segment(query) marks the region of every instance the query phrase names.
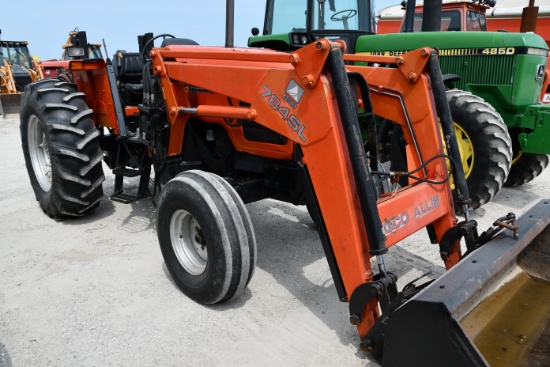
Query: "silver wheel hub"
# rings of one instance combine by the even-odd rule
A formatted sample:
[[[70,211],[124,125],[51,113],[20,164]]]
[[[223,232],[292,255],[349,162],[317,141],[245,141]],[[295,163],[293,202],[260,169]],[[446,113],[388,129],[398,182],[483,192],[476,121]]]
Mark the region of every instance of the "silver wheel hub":
[[[36,115],[32,115],[29,119],[28,124],[28,148],[33,170],[36,178],[41,188],[46,192],[51,189],[52,181],[52,170],[49,149],[44,131],[40,122]]]
[[[179,262],[186,271],[193,275],[201,275],[205,270],[207,265],[208,255],[207,248],[203,233],[199,224],[192,214],[185,210],[179,209],[173,213],[170,222],[170,233],[171,243],[177,258]]]

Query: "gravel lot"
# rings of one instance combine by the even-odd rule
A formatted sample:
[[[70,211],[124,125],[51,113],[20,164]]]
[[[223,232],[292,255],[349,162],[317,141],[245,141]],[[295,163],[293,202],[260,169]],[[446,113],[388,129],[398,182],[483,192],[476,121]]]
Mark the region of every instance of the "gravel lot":
[[[257,236],[258,260],[255,274],[244,295],[231,303],[206,307],[191,301],[176,288],[165,268],[156,237],[155,210],[151,200],[146,199],[130,205],[112,202],[108,198],[113,189],[113,177],[108,171],[100,208],[85,218],[56,222],[42,213],[31,189],[20,145],[19,119],[0,119],[0,367],[15,366],[256,366],[262,364],[273,366],[375,366],[357,347],[359,341],[355,327],[349,324],[347,304],[339,303],[314,224],[305,209],[269,199],[248,205]],[[437,275],[443,272],[436,245],[430,245],[424,230],[391,249],[386,261],[388,269],[398,275],[402,284],[430,268]],[[538,179],[519,188],[505,189],[492,202],[472,213],[483,231],[496,218],[512,211],[519,215],[540,199],[550,197],[550,170],[546,170]]]

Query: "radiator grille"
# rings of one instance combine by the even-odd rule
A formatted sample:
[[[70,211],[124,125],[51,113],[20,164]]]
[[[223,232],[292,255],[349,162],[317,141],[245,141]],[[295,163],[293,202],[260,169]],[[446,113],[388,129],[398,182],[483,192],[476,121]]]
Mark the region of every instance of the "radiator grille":
[[[456,74],[461,76],[461,80],[453,85],[459,89],[465,89],[467,80],[469,84],[509,85],[513,84],[513,74],[515,59],[515,55],[464,55],[462,56],[440,56],[440,61],[441,69],[443,74]]]

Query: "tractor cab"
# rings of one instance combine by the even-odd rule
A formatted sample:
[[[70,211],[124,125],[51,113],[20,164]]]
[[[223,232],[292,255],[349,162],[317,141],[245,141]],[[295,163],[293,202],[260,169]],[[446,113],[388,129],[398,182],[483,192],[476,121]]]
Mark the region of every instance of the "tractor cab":
[[[496,5],[496,0],[490,0],[467,1],[459,0],[448,0],[443,2],[441,17],[441,31],[487,31],[487,27],[486,12]],[[400,5],[391,6],[381,10],[378,17],[377,33],[382,34],[391,33],[404,32],[405,28],[405,24],[404,17],[407,4],[407,1],[403,1]],[[415,5],[414,23],[412,32],[421,32],[424,8],[423,3]]]
[[[269,48],[281,51],[293,51],[321,38],[327,38],[332,41],[341,40],[346,42],[348,52],[353,52],[357,38],[362,35],[375,33],[372,2],[367,0],[267,0],[263,31],[261,35],[258,28],[252,28],[252,35],[249,39],[248,46]]]

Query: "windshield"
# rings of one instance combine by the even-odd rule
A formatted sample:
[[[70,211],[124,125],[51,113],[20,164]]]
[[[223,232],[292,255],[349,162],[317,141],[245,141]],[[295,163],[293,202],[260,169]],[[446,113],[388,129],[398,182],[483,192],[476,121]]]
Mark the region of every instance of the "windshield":
[[[310,30],[358,30],[372,32],[372,21],[370,18],[372,14],[372,2],[367,0],[269,0],[267,3],[264,35],[278,34],[292,32],[304,32]],[[308,15],[308,2],[311,10]]]
[[[4,44],[1,46],[1,50],[3,58],[12,64],[16,64],[28,69],[32,68],[31,67],[30,55],[26,46],[14,45],[8,45]]]
[[[306,31],[307,7],[307,0],[276,0],[269,3],[266,15],[266,34],[271,34],[286,33],[292,31]]]
[[[486,20],[485,15],[478,12],[470,11],[467,12],[466,25],[466,31],[486,31]]]
[[[334,1],[328,1],[318,2],[317,6],[314,7],[314,20],[313,29],[318,30],[359,30],[358,4],[356,0],[336,0]]]
[[[441,19],[441,31],[460,31],[461,26],[460,21],[460,12],[457,10],[453,10],[451,11],[443,11]],[[414,25],[413,32],[420,32],[422,28],[422,21],[423,13],[415,13],[414,20]],[[403,23],[402,32],[404,25]]]

